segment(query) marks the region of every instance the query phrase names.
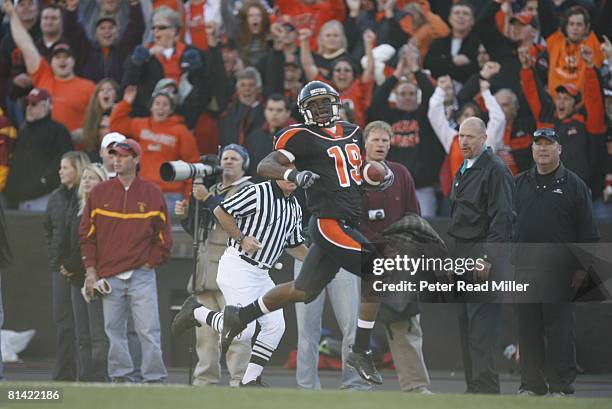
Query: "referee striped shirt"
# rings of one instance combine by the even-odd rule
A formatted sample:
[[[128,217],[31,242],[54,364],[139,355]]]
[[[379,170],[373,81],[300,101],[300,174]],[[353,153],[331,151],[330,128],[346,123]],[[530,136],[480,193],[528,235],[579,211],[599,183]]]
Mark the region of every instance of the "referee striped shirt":
[[[267,181],[262,183],[246,186],[237,193],[224,201],[220,204],[221,208],[235,218],[239,230],[246,236],[253,236],[262,244],[262,248],[253,254],[246,254],[236,240],[230,237],[227,245],[234,247],[242,254],[257,262],[262,264],[264,268],[271,268],[280,256],[286,247],[295,247],[304,242],[302,231],[302,210],[293,194],[286,198],[279,186],[273,181]]]

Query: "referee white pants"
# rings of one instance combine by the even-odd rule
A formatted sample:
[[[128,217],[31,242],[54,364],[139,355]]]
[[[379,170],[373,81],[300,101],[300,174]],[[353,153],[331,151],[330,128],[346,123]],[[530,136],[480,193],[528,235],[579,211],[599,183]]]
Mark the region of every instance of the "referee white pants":
[[[252,265],[241,259],[238,251],[232,247],[228,247],[220,259],[217,278],[217,283],[224,296],[227,305],[237,305],[244,306],[249,304],[261,297],[275,286],[267,270]],[[261,328],[252,351],[254,355],[262,354],[264,359],[268,361],[272,353],[277,347],[285,331],[285,324],[282,308],[264,315],[257,319]],[[254,336],[256,325],[254,320],[248,324],[246,329],[235,339],[249,340]],[[259,343],[262,348],[257,348]]]

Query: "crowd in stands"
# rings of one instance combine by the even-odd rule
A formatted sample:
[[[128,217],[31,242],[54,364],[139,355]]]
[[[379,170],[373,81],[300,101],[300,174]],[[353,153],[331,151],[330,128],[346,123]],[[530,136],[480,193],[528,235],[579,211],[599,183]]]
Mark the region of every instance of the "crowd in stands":
[[[461,119],[475,114],[488,122],[488,143],[515,175],[531,166],[530,136],[537,127],[552,126],[561,134],[563,162],[591,187],[597,217],[611,218],[612,170],[611,166],[612,66],[612,4],[599,0],[301,0],[190,0],[184,3],[179,0],[20,0],[3,6],[0,49],[0,187],[8,207],[44,211],[49,194],[59,186],[57,171],[62,153],[72,150],[84,151],[94,161],[100,161],[100,145],[103,135],[114,130],[138,141],[143,149],[141,175],[159,184],[170,202],[189,192],[186,183],[165,183],[159,178],[159,164],[171,160],[197,161],[200,154],[218,153],[219,147],[234,143],[245,145],[254,159],[247,173],[255,177],[256,163],[272,149],[272,133],[302,119],[296,107],[296,95],[305,82],[322,79],[340,92],[343,118],[364,127],[370,121],[385,120],[394,131],[389,159],[404,164],[414,177],[422,213],[426,216],[446,215],[450,180],[463,160],[456,134]]]

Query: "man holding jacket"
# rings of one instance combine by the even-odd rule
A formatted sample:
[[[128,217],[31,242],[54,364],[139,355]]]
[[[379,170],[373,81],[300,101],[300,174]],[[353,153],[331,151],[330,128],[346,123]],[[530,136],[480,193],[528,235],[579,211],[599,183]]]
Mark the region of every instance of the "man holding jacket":
[[[141,373],[145,383],[159,383],[165,381],[167,374],[162,357],[155,266],[162,263],[169,257],[172,246],[171,227],[168,220],[166,207],[160,188],[153,183],[139,177],[136,170],[142,153],[140,146],[136,141],[129,139],[114,145],[110,152],[116,156],[115,169],[118,177],[99,184],[93,189],[85,206],[80,227],[81,251],[86,269],[85,290],[91,298],[94,294],[94,285],[99,278],[106,278],[112,288],[111,292],[103,297],[105,328],[109,341],[108,367],[109,375],[114,382],[132,382],[130,375],[133,371],[133,362],[129,353],[127,335],[127,310],[131,312],[142,349]]]

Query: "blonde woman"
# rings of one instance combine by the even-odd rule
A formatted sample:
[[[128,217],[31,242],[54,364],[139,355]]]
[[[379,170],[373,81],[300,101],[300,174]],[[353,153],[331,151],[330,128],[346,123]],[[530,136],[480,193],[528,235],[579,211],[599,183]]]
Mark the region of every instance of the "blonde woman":
[[[79,370],[79,381],[107,381],[107,362],[108,342],[104,330],[102,305],[99,299],[87,304],[80,293],[83,286],[85,269],[82,264],[79,239],[79,230],[80,218],[84,204],[90,192],[98,183],[108,180],[106,172],[101,164],[93,163],[84,167],[74,199],[67,208],[65,233],[60,248],[60,270],[64,276],[68,277],[70,282],[71,307],[74,318],[74,327],[78,344]]]
[[[75,358],[76,354],[74,341],[75,337],[72,309],[71,295],[70,272],[61,269],[61,244],[65,235],[69,212],[68,210],[76,200],[77,196],[76,192],[84,169],[90,162],[85,152],[69,151],[62,156],[59,170],[60,186],[51,193],[47,206],[44,225],[48,244],[49,268],[52,275],[53,315],[57,330],[56,347],[56,364],[53,374],[53,380],[60,380],[73,381],[77,379]]]

